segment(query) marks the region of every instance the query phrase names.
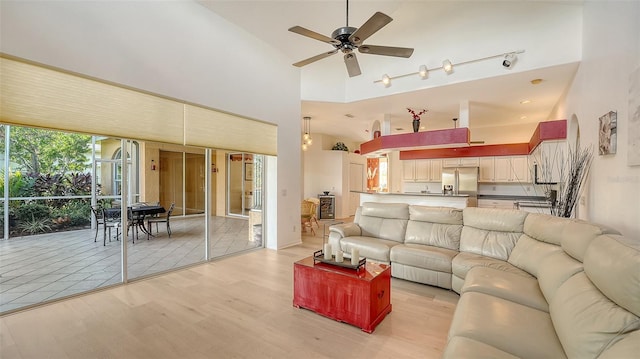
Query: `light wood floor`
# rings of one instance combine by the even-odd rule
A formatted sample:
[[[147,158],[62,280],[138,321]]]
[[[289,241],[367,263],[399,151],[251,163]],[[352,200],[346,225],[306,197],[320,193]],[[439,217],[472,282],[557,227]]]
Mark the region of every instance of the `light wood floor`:
[[[278,251],[263,249],[94,293],[76,297],[0,318],[0,358],[326,358],[438,358],[442,354],[458,295],[450,291],[392,278],[392,311],[371,335],[359,329],[292,306],[293,262],[310,255],[321,246],[321,229],[318,237],[304,236],[302,245]]]

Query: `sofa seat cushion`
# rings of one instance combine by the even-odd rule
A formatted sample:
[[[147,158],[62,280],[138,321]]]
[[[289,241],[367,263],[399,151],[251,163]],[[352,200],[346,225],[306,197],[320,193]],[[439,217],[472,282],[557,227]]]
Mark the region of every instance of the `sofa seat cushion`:
[[[467,292],[462,295],[457,306],[449,333],[450,338],[461,336],[480,342],[521,358],[567,358],[556,334],[549,313],[483,293]]]
[[[445,350],[442,357],[444,359],[449,358],[453,359],[466,358],[483,358],[506,359],[517,359],[519,358],[492,346],[486,344],[472,339],[460,336],[456,336],[449,339]]]
[[[521,275],[493,268],[477,266],[471,269],[467,274],[461,293],[474,292],[484,293],[533,308],[547,312],[549,311],[548,304],[538,285],[538,281],[532,277],[525,277]]]
[[[342,238],[340,241],[340,245],[346,256],[349,256],[352,249],[359,249],[359,256],[369,259],[386,263],[390,262],[390,249],[394,246],[401,244],[391,240],[386,240],[373,237],[359,236],[352,236],[350,237]]]
[[[466,278],[467,273],[472,267],[481,266],[493,268],[517,274],[526,277],[530,277],[532,276],[525,271],[505,261],[472,253],[462,252],[452,259],[452,273],[458,277],[463,279]]]
[[[429,269],[441,272],[451,273],[451,265],[452,259],[460,252],[444,248],[415,244],[396,245],[391,249],[390,256],[391,262],[398,263],[420,268]]]

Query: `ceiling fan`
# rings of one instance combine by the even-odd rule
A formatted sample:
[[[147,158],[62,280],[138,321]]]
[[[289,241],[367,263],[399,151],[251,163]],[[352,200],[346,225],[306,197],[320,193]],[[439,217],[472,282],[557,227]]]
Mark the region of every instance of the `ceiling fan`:
[[[346,26],[337,29],[328,37],[300,26],[295,26],[288,29],[289,31],[321,41],[331,44],[335,49],[292,64],[295,66],[301,67],[322,59],[341,51],[344,55],[344,59],[349,76],[352,77],[360,75],[361,71],[354,51],[355,49],[364,54],[370,54],[409,58],[415,49],[409,48],[369,45],[361,43],[365,40],[392,21],[393,19],[387,15],[380,12],[377,12],[364,23],[360,28],[350,27],[348,21],[349,13],[349,2],[347,0],[346,5]]]

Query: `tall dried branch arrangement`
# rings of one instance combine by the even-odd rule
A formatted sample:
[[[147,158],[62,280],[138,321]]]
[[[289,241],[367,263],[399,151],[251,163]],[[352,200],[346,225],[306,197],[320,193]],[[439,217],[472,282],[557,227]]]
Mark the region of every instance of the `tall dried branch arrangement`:
[[[545,185],[545,190],[547,197],[551,204],[551,214],[560,217],[564,217],[568,218],[572,216],[579,199],[584,189],[584,185],[588,177],[593,156],[593,147],[581,148],[578,144],[574,149],[569,145],[567,157],[560,160],[559,173],[559,180],[557,190],[551,185]],[[543,158],[543,168],[547,170],[552,168],[551,158]]]

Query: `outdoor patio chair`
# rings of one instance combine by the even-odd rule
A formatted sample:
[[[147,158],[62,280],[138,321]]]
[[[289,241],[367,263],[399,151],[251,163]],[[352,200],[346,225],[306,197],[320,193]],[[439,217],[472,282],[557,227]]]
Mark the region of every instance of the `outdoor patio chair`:
[[[104,225],[104,219],[103,212],[101,206],[97,205],[92,205],[91,208],[92,213],[96,222],[96,230],[94,238],[94,242],[98,241],[97,240],[97,235],[99,231],[100,226]]]
[[[158,232],[158,223],[166,223],[167,230],[169,237],[171,237],[172,231],[170,225],[170,218],[174,209],[176,203],[172,203],[169,208],[165,215],[162,215],[158,217],[154,217],[150,218],[147,222],[147,227],[150,233],[152,230],[151,224],[155,222],[156,228],[156,232]]]
[[[136,232],[132,232],[132,242],[135,243],[135,239],[137,239],[138,238],[140,226],[144,225],[143,224],[142,222],[144,217],[142,217],[137,214],[133,212],[132,207],[128,207],[128,224],[127,233],[130,229],[135,231]],[[149,238],[147,235],[147,239],[149,240]]]
[[[116,239],[119,240],[121,223],[121,212],[119,208],[112,208],[108,209],[104,208],[102,209],[103,217],[103,245],[106,246],[107,230],[108,228],[109,235],[109,239],[111,242],[111,229],[114,228],[116,229]]]

